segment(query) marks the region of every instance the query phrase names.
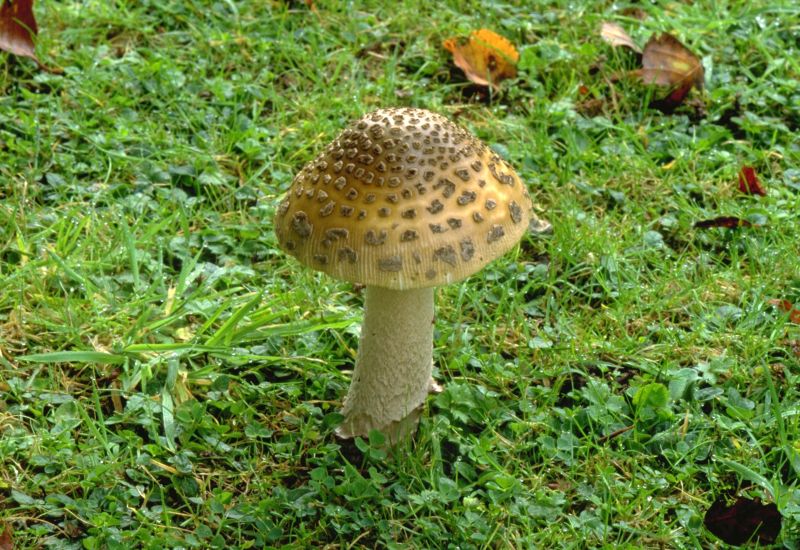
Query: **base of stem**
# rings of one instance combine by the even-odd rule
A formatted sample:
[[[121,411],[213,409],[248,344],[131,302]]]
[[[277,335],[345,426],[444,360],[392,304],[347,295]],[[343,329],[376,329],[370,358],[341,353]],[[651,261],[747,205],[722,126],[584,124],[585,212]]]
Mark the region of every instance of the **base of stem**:
[[[434,304],[434,289],[428,288],[401,291],[375,287],[366,287],[365,313],[353,379],[343,405],[344,421],[336,432],[341,437],[367,436],[371,430],[383,431],[391,444],[401,440],[415,429],[427,395],[441,389],[431,377],[432,365]]]

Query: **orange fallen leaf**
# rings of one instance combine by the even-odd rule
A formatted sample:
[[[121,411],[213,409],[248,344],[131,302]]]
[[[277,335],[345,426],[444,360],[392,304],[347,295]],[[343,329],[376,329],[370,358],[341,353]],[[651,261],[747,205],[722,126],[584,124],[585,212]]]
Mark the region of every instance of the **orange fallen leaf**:
[[[32,8],[33,0],[0,0],[0,49],[4,50],[16,55],[29,57],[41,65],[35,53],[35,46],[33,38],[39,32]]]
[[[758,179],[754,168],[750,166],[743,166],[738,176],[738,185],[739,189],[742,193],[755,195],[766,196],[766,191],[763,187]]]
[[[474,83],[483,86],[490,86],[499,90],[499,81],[517,76],[516,65],[519,59],[519,53],[509,40],[488,29],[482,29],[472,32],[468,39],[450,38],[443,42],[443,47],[452,53],[455,65],[463,70],[468,79]]]
[[[800,309],[798,309],[788,300],[777,299],[773,299],[768,302],[777,307],[783,311],[789,314],[789,320],[793,323],[800,324]]]
[[[600,35],[603,40],[615,47],[622,46],[627,47],[637,53],[642,53],[642,51],[639,47],[626,32],[621,25],[611,22],[603,22],[601,26]]]

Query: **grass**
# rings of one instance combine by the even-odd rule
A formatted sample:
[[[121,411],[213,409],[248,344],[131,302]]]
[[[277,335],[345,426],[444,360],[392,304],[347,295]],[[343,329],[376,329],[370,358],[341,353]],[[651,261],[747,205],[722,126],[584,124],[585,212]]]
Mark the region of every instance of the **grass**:
[[[43,73],[27,60],[0,57],[0,510],[19,548],[226,547],[435,548],[724,548],[704,527],[702,517],[714,499],[733,492],[776,503],[784,519],[777,547],[800,548],[800,328],[770,300],[800,301],[800,151],[797,135],[800,118],[800,9],[792,2],[703,2],[636,5],[649,16],[640,22],[616,4],[601,2],[383,2],[329,3],[237,2],[47,2],[37,6],[40,58],[64,74]],[[520,173],[555,230],[551,236],[525,238],[517,250],[466,281],[437,291],[436,373],[446,391],[432,398],[414,441],[387,457],[378,434],[348,444],[333,436],[358,341],[362,296],[358,289],[301,268],[278,249],[270,225],[275,206],[294,174],[350,120],[374,108],[395,105],[426,107],[452,117],[503,153]],[[652,32],[671,31],[704,59],[708,88],[670,116],[647,107],[654,93],[617,75],[635,66],[632,56],[603,44],[596,30],[604,19],[621,22],[641,45]],[[521,49],[520,76],[490,101],[480,100],[450,63],[440,41],[483,26],[504,34]],[[765,198],[737,191],[737,172],[751,164],[769,191]],[[758,227],[696,230],[694,222],[726,214],[757,222]],[[584,114],[581,84],[602,101],[596,117]]]

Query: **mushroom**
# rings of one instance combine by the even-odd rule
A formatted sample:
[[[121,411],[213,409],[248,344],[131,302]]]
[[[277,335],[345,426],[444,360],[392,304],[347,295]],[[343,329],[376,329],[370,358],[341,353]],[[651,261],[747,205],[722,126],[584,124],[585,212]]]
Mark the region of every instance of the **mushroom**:
[[[548,227],[549,223],[534,216],[527,188],[510,166],[476,137],[439,114],[416,108],[387,108],[371,112],[348,126],[321,154],[301,169],[278,208],[273,225],[281,247],[304,264],[339,279],[366,285],[364,318],[352,382],[343,405],[344,420],[336,433],[343,438],[367,435],[372,428],[382,431],[394,443],[414,428],[427,394],[440,388],[432,379],[434,311],[434,287],[464,279],[513,247],[529,227]]]

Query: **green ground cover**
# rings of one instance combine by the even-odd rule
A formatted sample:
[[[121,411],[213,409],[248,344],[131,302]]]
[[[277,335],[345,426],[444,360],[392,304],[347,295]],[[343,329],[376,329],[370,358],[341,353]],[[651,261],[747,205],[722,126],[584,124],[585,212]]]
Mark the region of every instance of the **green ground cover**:
[[[40,58],[64,74],[43,73],[30,61],[0,55],[0,511],[19,548],[313,547],[342,548],[724,548],[703,526],[703,514],[718,497],[734,493],[776,503],[784,520],[778,547],[800,548],[800,328],[774,300],[800,303],[800,41],[800,8],[793,2],[674,2],[635,4],[600,2],[318,2],[312,12],[303,3],[210,1],[83,1],[38,4]],[[278,249],[270,220],[294,173],[349,121],[374,108],[396,105],[428,107],[469,128],[514,164],[555,231],[525,238],[517,249],[469,280],[438,290],[434,372],[445,391],[431,398],[414,441],[387,455],[378,437],[342,443],[333,436],[358,342],[363,296],[359,288],[301,268]],[[597,28],[603,20],[620,22],[641,45],[654,32],[671,31],[704,60],[707,89],[669,115],[649,107],[655,92],[619,75],[637,66],[634,56],[601,42]],[[483,26],[508,37],[521,51],[520,74],[492,98],[477,97],[440,43]],[[769,193],[763,197],[742,194],[735,183],[741,166],[752,165]],[[697,229],[695,222],[730,215],[755,223],[754,227]]]

